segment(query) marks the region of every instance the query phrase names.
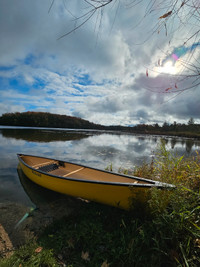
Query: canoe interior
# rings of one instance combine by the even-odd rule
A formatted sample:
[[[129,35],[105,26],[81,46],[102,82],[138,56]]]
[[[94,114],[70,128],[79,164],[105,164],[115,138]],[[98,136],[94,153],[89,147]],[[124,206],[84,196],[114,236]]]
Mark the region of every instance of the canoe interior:
[[[144,179],[143,181],[142,179],[135,177],[131,177],[112,173],[91,168],[76,164],[61,161],[57,160],[44,158],[42,157],[38,157],[26,155],[20,155],[20,158],[28,165],[32,168],[36,170],[41,171],[48,174],[63,177],[68,177],[71,179],[75,179],[91,181],[107,182],[137,184],[148,184],[150,185],[156,183],[153,181]]]

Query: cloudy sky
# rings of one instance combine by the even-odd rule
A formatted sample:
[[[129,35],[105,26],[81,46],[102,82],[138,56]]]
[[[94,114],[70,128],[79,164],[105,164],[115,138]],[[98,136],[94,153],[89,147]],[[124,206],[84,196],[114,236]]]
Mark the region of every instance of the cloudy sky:
[[[195,76],[199,71],[200,52],[199,35],[194,35],[199,29],[199,13],[194,14],[186,5],[181,5],[182,1],[178,1],[179,13],[169,5],[163,8],[162,1],[152,1],[115,0],[104,8],[92,13],[93,7],[87,1],[81,0],[33,0],[0,0],[0,115],[7,112],[41,111],[80,117],[89,121],[106,125],[131,125],[143,123],[183,122],[187,122],[192,116],[195,122],[200,123],[200,86],[196,86],[200,80]],[[199,0],[194,0],[195,10],[199,10],[200,6]],[[70,35],[62,36],[76,28]],[[161,17],[168,14],[165,19]]]

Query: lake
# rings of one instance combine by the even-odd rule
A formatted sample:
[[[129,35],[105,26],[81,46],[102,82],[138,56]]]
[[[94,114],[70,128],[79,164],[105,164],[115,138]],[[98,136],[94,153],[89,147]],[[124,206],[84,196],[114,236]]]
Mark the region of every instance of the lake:
[[[187,156],[195,154],[195,151],[199,151],[200,147],[200,141],[191,139],[175,137],[167,137],[144,135],[123,134],[117,133],[98,131],[55,129],[20,128],[6,127],[1,126],[0,129],[0,203],[16,203],[27,206],[32,206],[38,204],[34,202],[34,192],[27,192],[27,187],[29,191],[35,186],[24,179],[22,174],[17,172],[18,162],[16,154],[20,153],[50,157],[90,166],[95,168],[104,169],[112,163],[113,171],[117,171],[120,167],[128,169],[133,169],[135,165],[140,165],[144,162],[150,162],[155,153],[157,146],[163,137],[166,141],[167,147],[175,152],[179,155],[183,155]],[[35,191],[38,196],[40,189],[36,188]]]

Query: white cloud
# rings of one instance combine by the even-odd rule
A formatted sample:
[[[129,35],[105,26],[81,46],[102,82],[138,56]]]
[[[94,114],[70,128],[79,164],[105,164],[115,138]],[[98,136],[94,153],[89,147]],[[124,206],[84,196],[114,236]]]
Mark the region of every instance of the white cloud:
[[[187,120],[191,117],[198,118],[198,90],[180,95],[169,101],[174,95],[170,92],[181,89],[183,85],[191,86],[191,80],[183,81],[179,78],[156,73],[154,69],[161,57],[165,59],[166,53],[170,54],[173,49],[167,52],[170,47],[164,28],[158,35],[157,31],[152,37],[152,28],[158,21],[158,17],[162,14],[162,10],[144,17],[146,10],[143,6],[144,2],[139,6],[132,7],[132,2],[115,2],[116,4],[108,5],[102,16],[98,13],[82,27],[64,38],[57,40],[62,35],[73,29],[75,21],[73,16],[79,17],[87,11],[85,1],[55,1],[49,14],[48,11],[52,1],[46,0],[42,1],[20,0],[17,4],[12,0],[0,0],[1,5],[0,14],[0,31],[1,37],[0,56],[1,60],[0,65],[0,113],[28,110],[32,108],[36,110],[52,112],[70,115],[75,115],[94,122],[104,124],[132,124],[140,122],[161,122],[165,120],[167,114],[171,120]],[[173,44],[173,48],[181,44],[177,36]],[[198,52],[194,53],[195,59],[198,59]],[[146,67],[150,76],[146,77]],[[82,21],[77,19],[77,23]],[[10,82],[14,80],[18,82]]]

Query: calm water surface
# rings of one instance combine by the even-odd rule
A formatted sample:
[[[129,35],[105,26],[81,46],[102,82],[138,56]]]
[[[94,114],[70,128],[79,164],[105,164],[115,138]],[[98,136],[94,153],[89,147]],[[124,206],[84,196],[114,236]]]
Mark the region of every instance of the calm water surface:
[[[55,158],[102,169],[105,169],[108,165],[112,164],[114,171],[117,171],[120,167],[124,168],[133,169],[135,165],[141,165],[144,161],[149,162],[154,154],[157,146],[162,137],[137,135],[122,134],[86,131],[73,131],[49,129],[37,129],[33,128],[25,129],[13,128],[7,129],[4,127],[0,127],[0,203],[13,202],[29,206],[34,203],[23,189],[27,186],[22,183],[20,175],[17,171],[18,162],[16,154],[21,153]],[[189,139],[170,137],[164,137],[167,143],[167,147],[180,155],[191,155],[200,150],[200,141]]]

